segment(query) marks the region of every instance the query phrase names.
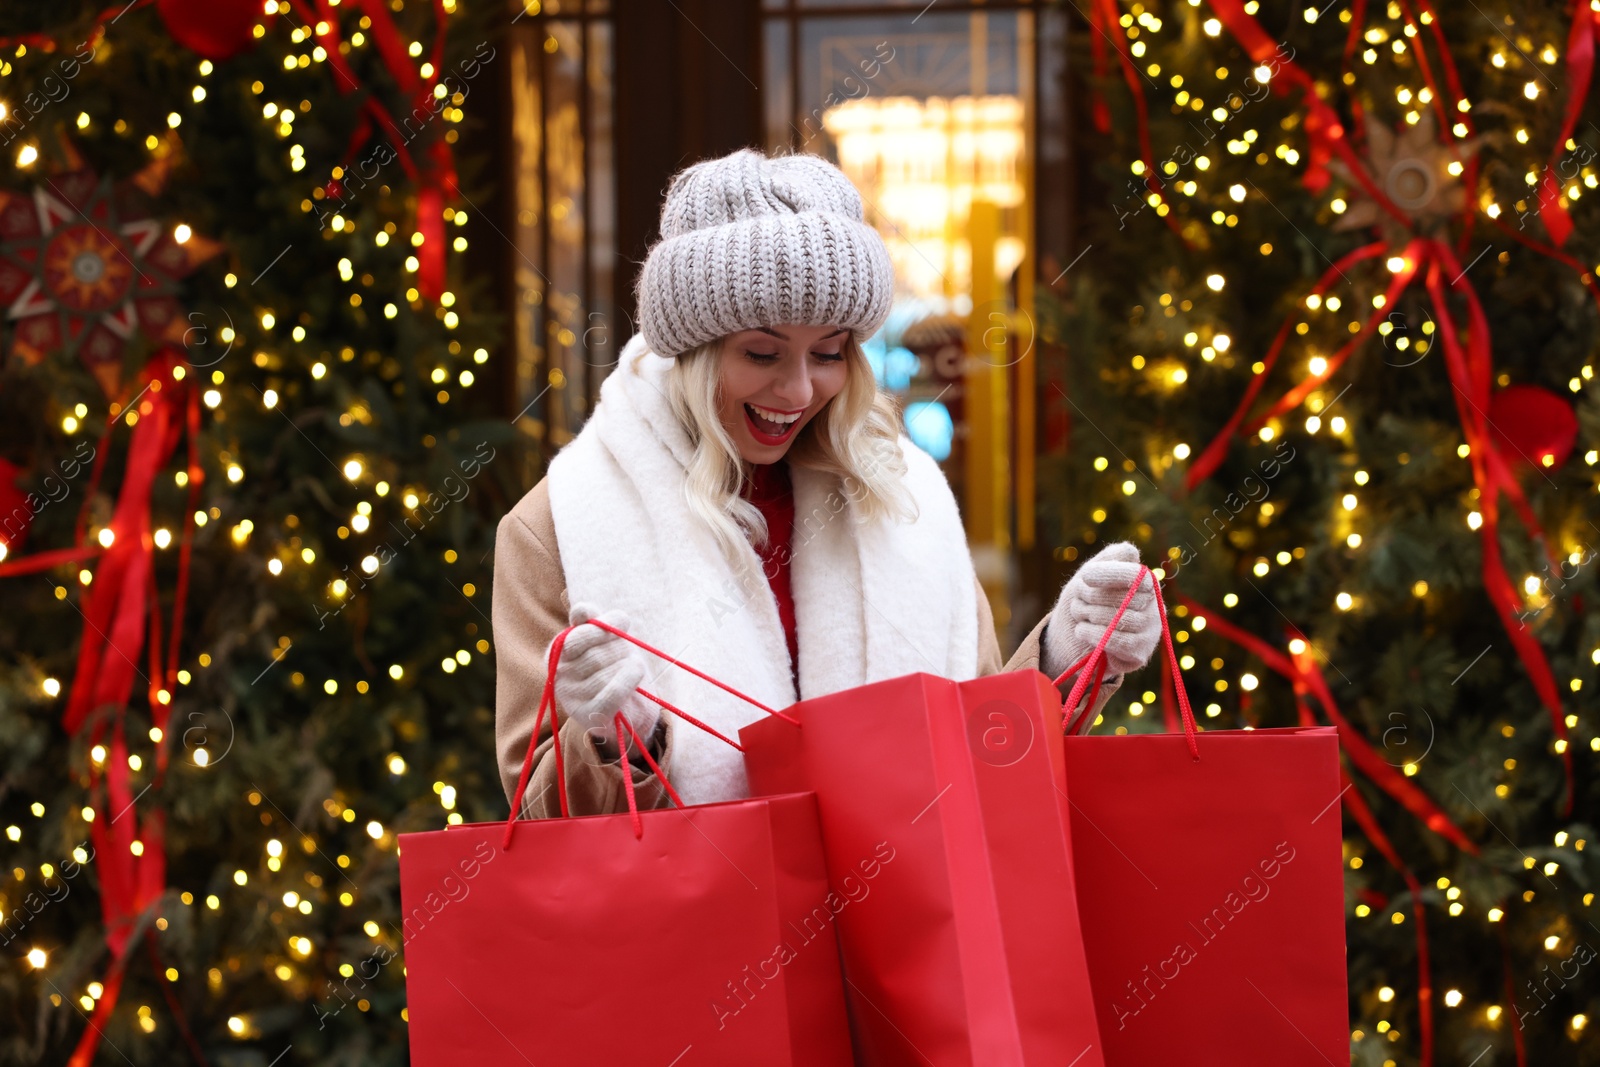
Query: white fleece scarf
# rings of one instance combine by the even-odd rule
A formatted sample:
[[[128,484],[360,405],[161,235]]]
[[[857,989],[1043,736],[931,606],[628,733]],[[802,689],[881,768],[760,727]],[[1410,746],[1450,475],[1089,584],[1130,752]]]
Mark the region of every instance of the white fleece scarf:
[[[668,405],[666,377],[671,361],[652,353],[637,336],[628,343],[581,432],[552,459],[548,473],[551,508],[569,599],[629,613],[632,634],[779,711],[795,701],[920,671],[964,681],[976,675],[978,634],[974,570],[955,499],[937,463],[902,434],[898,443],[909,467],[904,480],[920,511],[917,522],[860,521],[854,501],[836,476],[795,466],[790,469],[796,512],[790,568],[797,627],[799,694],[795,690],[777,604],[754,548],[747,545],[736,568],[725,559],[707,526],[690,511],[684,497],[685,471],[693,451],[689,436]],[[710,803],[749,796],[741,753],[682,721],[675,723],[671,780],[687,803]],[[647,688],[730,737],[764,713],[700,679],[642,652],[653,664]]]

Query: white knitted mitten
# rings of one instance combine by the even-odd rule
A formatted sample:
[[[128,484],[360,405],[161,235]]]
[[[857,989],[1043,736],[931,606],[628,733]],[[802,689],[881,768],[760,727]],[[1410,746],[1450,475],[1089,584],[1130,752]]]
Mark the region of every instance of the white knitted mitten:
[[[1137,550],[1130,542],[1110,544],[1084,563],[1064,586],[1044,631],[1043,667],[1053,676],[1060,674],[1094,649],[1110,624],[1141,567]],[[1146,665],[1159,640],[1161,628],[1151,586],[1152,576],[1141,584],[1104,649],[1107,678],[1122,675]]]
[[[555,697],[559,709],[567,716],[610,739],[614,739],[613,715],[620,709],[643,741],[648,742],[655,730],[661,712],[657,705],[635,692],[647,677],[648,662],[643,651],[629,642],[595,626],[583,626],[571,633],[565,642],[556,674]],[[574,625],[594,619],[627,632],[632,620],[622,611],[599,613],[587,603],[571,605],[568,624]]]

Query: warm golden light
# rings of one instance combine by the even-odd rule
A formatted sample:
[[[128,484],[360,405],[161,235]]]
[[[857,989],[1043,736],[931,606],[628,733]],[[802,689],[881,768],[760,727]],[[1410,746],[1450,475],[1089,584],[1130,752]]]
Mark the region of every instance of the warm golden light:
[[[842,103],[823,114],[823,126],[837,143],[840,167],[863,194],[869,218],[881,228],[901,285],[914,295],[939,305],[970,289],[971,255],[964,228],[973,200],[992,202],[1002,209],[1022,206],[1026,193],[1018,170],[1025,153],[1024,104],[1014,95],[989,95],[948,98],[867,97]],[[1004,212],[1017,221],[1003,222],[995,252],[997,277],[1009,278],[1026,254],[1019,212]]]

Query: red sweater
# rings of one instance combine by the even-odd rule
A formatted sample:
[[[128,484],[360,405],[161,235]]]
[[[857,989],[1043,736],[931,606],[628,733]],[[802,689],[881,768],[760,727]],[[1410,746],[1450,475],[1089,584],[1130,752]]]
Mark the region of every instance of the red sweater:
[[[797,681],[798,646],[795,613],[790,580],[790,552],[795,509],[787,463],[780,461],[774,464],[752,465],[752,481],[745,486],[742,495],[757,507],[766,520],[769,533],[767,545],[757,549],[766,576],[776,600],[789,651],[792,673]]]

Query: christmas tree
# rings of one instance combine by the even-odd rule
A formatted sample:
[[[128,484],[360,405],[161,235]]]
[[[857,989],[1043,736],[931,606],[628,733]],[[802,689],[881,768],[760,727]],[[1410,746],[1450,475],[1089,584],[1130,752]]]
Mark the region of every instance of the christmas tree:
[[[1171,2],[1103,3],[1082,35],[1099,135],[1079,261],[1047,268],[1041,394],[1064,441],[1042,465],[1042,513],[1064,573],[1104,541],[1132,537],[1165,572],[1186,686],[1210,729],[1336,723],[1346,758],[1345,843],[1352,1063],[1600,1064],[1591,962],[1600,944],[1594,901],[1597,618],[1599,407],[1596,401],[1599,129],[1589,85],[1600,4],[1516,4]],[[1161,731],[1162,681],[1154,672],[1113,699],[1101,731]]]
[[[0,21],[0,285],[8,305],[0,395],[0,585],[6,610],[0,628],[0,1063],[403,1063],[406,1044],[396,834],[505,815],[494,764],[487,555],[512,485],[512,429],[475,396],[492,367],[483,280],[465,285],[460,261],[482,189],[457,145],[471,91],[489,83],[496,52],[488,20],[449,1],[375,4],[266,2],[10,6]]]

